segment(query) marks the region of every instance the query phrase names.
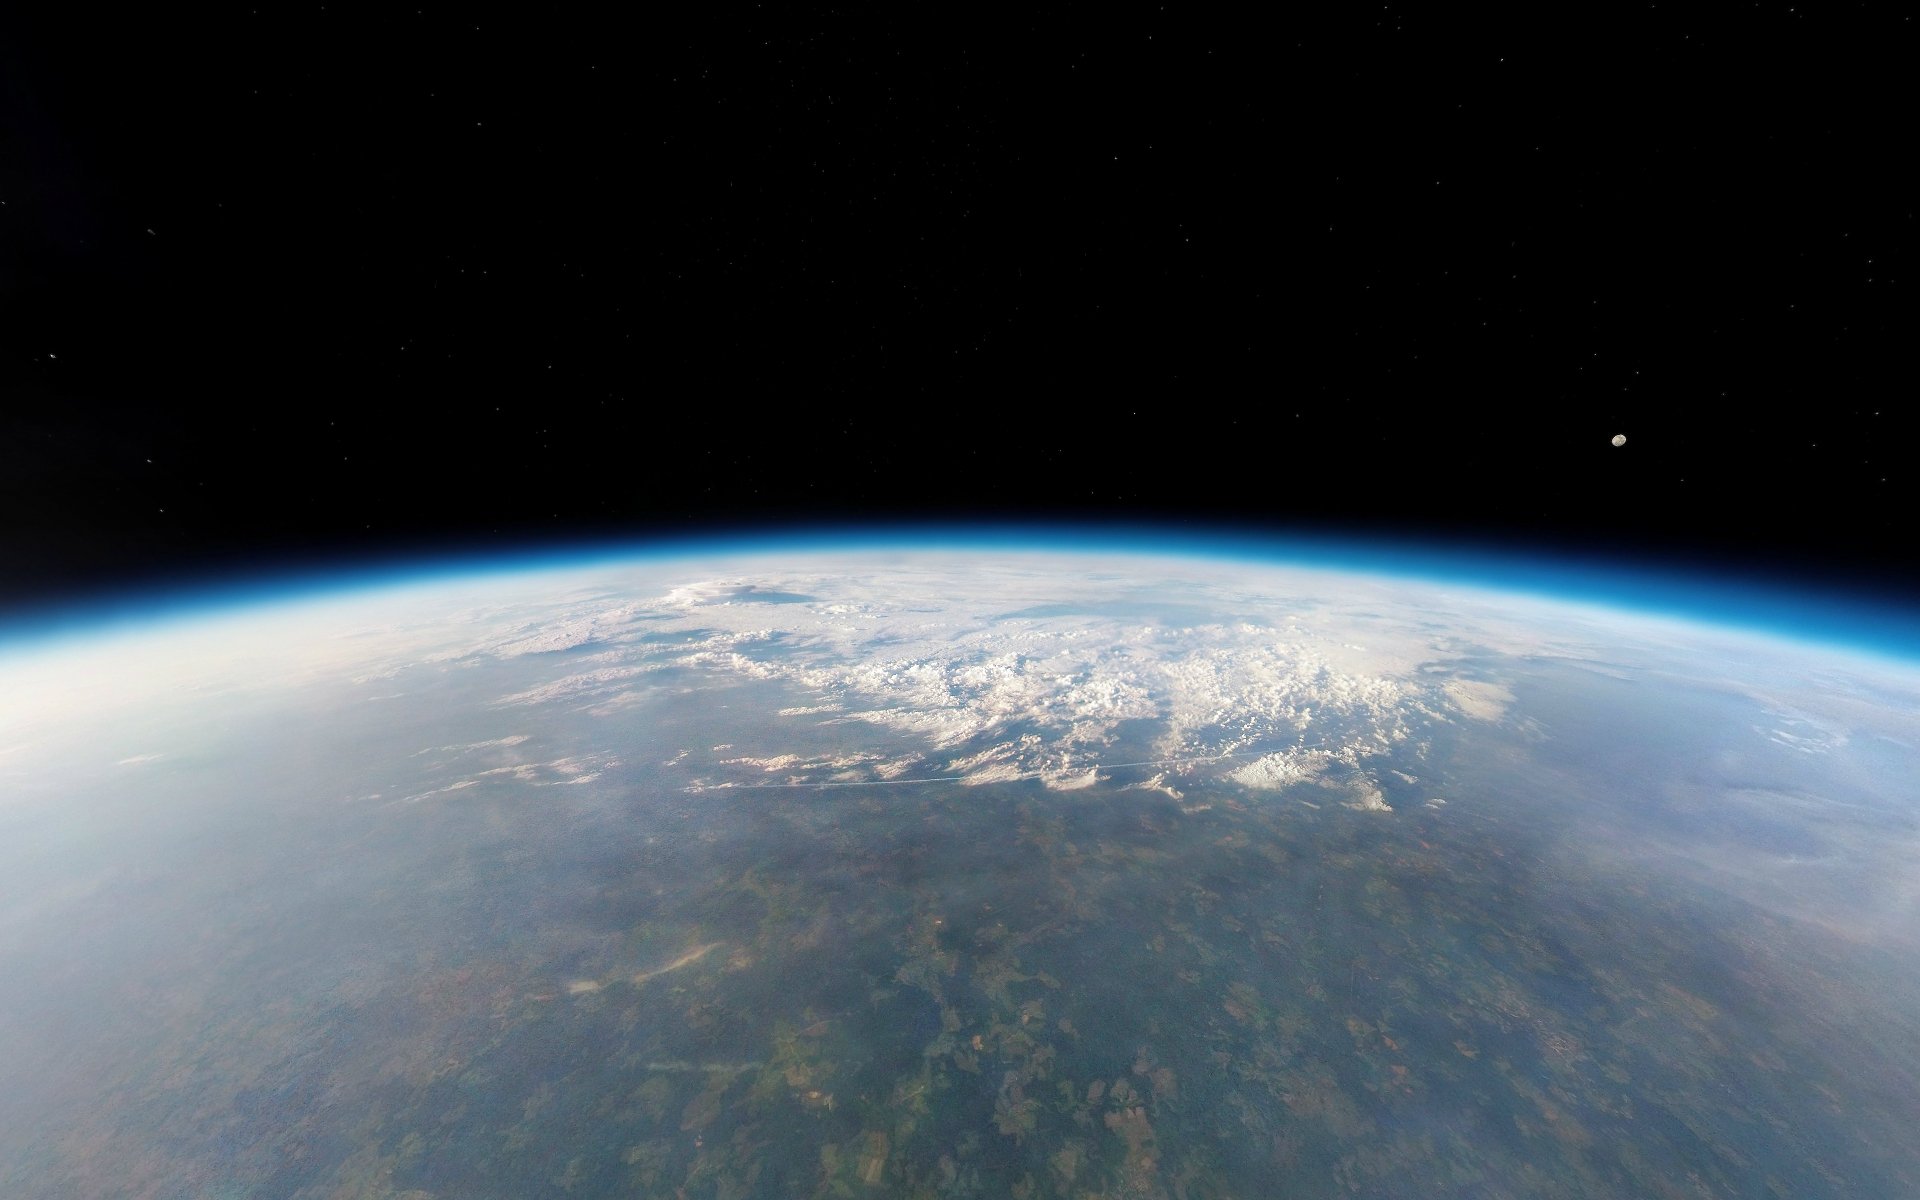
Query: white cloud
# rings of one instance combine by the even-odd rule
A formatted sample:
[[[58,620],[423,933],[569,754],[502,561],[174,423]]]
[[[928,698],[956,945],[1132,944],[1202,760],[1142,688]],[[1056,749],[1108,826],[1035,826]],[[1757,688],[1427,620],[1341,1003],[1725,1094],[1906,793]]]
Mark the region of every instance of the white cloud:
[[[738,757],[721,760],[723,764],[749,766],[765,772],[786,770],[804,761],[799,755],[789,753],[767,758]]]
[[[419,757],[430,754],[462,753],[494,748],[508,748],[520,745],[530,740],[529,735],[519,734],[475,742],[454,744],[432,747],[415,752],[414,757]]]
[[[662,669],[659,663],[644,663],[632,665],[604,667],[591,671],[567,675],[532,688],[496,699],[494,706],[528,705],[597,695],[615,690],[622,682]]]
[[[1514,701],[1514,696],[1508,688],[1491,682],[1454,678],[1443,685],[1442,690],[1452,705],[1471,718],[1484,721],[1497,721],[1503,716]]]
[[[1349,799],[1343,802],[1346,807],[1359,811],[1369,812],[1390,813],[1394,811],[1391,806],[1387,804],[1383,793],[1368,780],[1356,780],[1348,787]]]
[[[1159,773],[1148,779],[1124,786],[1121,790],[1146,790],[1164,794],[1177,801],[1184,799],[1184,793],[1168,784],[1164,773]]]
[[[469,778],[456,781],[446,785],[404,797],[392,803],[403,804],[413,804],[434,796],[464,790],[478,785],[478,779]]]
[[[1331,764],[1331,756],[1321,750],[1292,750],[1265,755],[1228,774],[1230,778],[1246,787],[1273,790],[1278,790],[1314,780]]]

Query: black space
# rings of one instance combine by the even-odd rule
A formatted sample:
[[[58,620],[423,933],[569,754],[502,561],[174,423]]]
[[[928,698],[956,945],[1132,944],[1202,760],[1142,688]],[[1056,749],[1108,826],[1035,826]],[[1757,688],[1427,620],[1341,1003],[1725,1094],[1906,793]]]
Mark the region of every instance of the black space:
[[[1371,4],[1259,22],[1171,6],[1049,5],[1012,21],[960,8],[623,5],[627,17],[466,8],[223,7],[200,15],[82,5],[13,5],[0,30],[0,606],[207,572],[569,539],[873,521],[1039,518],[1432,536],[1746,569],[1920,598],[1912,535],[1911,121],[1900,118],[1915,47],[1911,18],[1897,5],[1608,6],[1462,18]]]

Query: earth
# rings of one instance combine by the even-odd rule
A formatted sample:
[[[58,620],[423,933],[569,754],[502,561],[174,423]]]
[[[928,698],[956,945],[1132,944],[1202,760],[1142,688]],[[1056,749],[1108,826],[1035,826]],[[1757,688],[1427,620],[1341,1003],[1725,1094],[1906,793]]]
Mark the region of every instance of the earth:
[[[0,648],[0,1184],[5,1196],[409,1200],[502,1197],[810,1198],[1873,1197],[1920,1196],[1920,667],[1899,658],[1455,581],[1150,553],[856,547],[649,557],[449,574],[208,605],[152,624],[16,639]]]

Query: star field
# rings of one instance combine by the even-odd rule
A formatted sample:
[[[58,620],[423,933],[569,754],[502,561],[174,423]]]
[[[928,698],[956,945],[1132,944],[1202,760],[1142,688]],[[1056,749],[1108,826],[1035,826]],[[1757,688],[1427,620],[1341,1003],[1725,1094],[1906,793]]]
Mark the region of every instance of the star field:
[[[1182,522],[1437,536],[1671,558],[1919,591],[1901,516],[1917,500],[1908,447],[1906,269],[1914,219],[1895,114],[1913,26],[1895,10],[1758,4],[1724,15],[1653,6],[1567,23],[1376,8],[1246,25],[1165,7],[1057,6],[1008,22],[865,7],[739,6],[663,16],[562,19],[457,6],[362,14],[311,4],[74,29],[56,12],[0,17],[0,544],[3,603],[164,574],[272,560],[830,521],[996,518]]]

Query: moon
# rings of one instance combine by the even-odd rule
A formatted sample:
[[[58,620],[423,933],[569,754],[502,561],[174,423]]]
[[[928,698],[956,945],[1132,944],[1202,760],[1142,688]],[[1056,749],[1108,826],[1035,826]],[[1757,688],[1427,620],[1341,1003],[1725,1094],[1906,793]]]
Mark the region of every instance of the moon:
[[[1611,440],[1611,444],[1616,447],[1624,446],[1627,440],[1625,434],[1615,434]]]

